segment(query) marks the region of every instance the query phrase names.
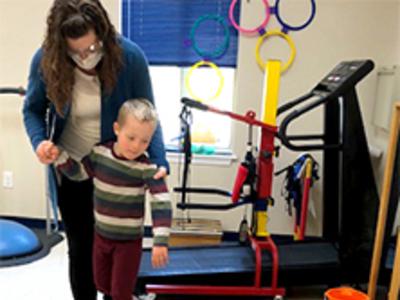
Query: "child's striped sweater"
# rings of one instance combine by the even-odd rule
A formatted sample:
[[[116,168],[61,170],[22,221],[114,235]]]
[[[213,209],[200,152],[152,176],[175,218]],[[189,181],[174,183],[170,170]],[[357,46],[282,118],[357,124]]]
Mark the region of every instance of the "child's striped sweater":
[[[144,228],[145,193],[147,188],[152,196],[151,207],[153,226],[154,245],[167,245],[171,223],[171,205],[168,190],[164,180],[154,180],[153,177],[157,170],[156,165],[152,165],[147,157],[143,155],[132,161],[117,156],[113,149],[114,142],[96,145],[88,155],[83,158],[81,163],[74,160],[63,150],[55,163],[57,169],[72,180],[84,180],[93,177],[94,187],[94,204],[95,228],[98,233],[106,238],[118,240],[133,240],[143,236]]]

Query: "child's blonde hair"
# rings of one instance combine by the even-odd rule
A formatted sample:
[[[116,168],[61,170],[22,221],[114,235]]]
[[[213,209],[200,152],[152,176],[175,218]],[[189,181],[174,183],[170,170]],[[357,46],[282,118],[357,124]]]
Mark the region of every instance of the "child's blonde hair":
[[[127,115],[131,115],[140,122],[146,122],[153,123],[156,127],[158,120],[157,113],[152,103],[148,100],[144,98],[136,98],[125,101],[119,110],[117,121],[121,127],[125,122]]]

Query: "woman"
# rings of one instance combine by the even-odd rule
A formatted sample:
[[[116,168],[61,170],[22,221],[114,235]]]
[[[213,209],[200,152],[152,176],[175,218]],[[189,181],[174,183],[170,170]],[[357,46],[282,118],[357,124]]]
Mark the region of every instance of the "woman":
[[[51,164],[58,157],[54,145],[59,144],[70,153],[73,158],[79,160],[88,153],[94,144],[115,138],[112,125],[116,118],[120,106],[126,99],[139,98],[146,98],[154,102],[147,62],[144,55],[137,45],[118,35],[110,21],[106,11],[98,0],[55,0],[47,20],[47,32],[41,48],[37,51],[32,60],[26,97],[23,109],[25,127],[39,161],[45,164]],[[90,181],[74,182],[61,175],[58,179],[58,204],[65,227],[68,245],[70,282],[73,295],[76,300],[96,300],[96,290],[93,282],[92,267],[93,215],[92,199],[93,187]],[[159,178],[166,175],[168,167],[166,159],[161,129],[159,124],[148,149],[150,159],[160,167],[155,177]]]

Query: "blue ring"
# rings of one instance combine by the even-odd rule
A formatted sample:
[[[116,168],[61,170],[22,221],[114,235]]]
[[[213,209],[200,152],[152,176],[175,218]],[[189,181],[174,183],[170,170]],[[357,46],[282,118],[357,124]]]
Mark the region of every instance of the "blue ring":
[[[289,31],[287,30],[297,31],[301,30],[308,26],[311,23],[315,16],[316,11],[316,7],[315,0],[311,0],[311,6],[312,6],[311,10],[311,14],[308,20],[303,24],[299,26],[292,26],[288,24],[280,17],[279,10],[279,4],[280,0],[277,0],[275,6],[274,10],[276,17],[278,21],[282,26],[283,27],[283,31]]]
[[[227,49],[229,45],[230,39],[230,34],[228,26],[222,17],[217,15],[203,15],[197,19],[192,28],[190,34],[190,39],[192,42],[192,46],[196,53],[200,56],[206,59],[216,58],[222,55]],[[224,29],[225,34],[223,44],[213,51],[204,51],[198,48],[195,38],[195,33],[200,24],[206,20],[214,20],[222,25]]]

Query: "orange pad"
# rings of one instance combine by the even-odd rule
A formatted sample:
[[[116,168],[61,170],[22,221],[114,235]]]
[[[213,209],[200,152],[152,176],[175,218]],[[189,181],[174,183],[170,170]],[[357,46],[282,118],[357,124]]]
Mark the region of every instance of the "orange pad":
[[[339,287],[337,288],[332,288],[325,292],[325,299],[328,300],[369,300],[369,296],[361,292],[350,287]]]

